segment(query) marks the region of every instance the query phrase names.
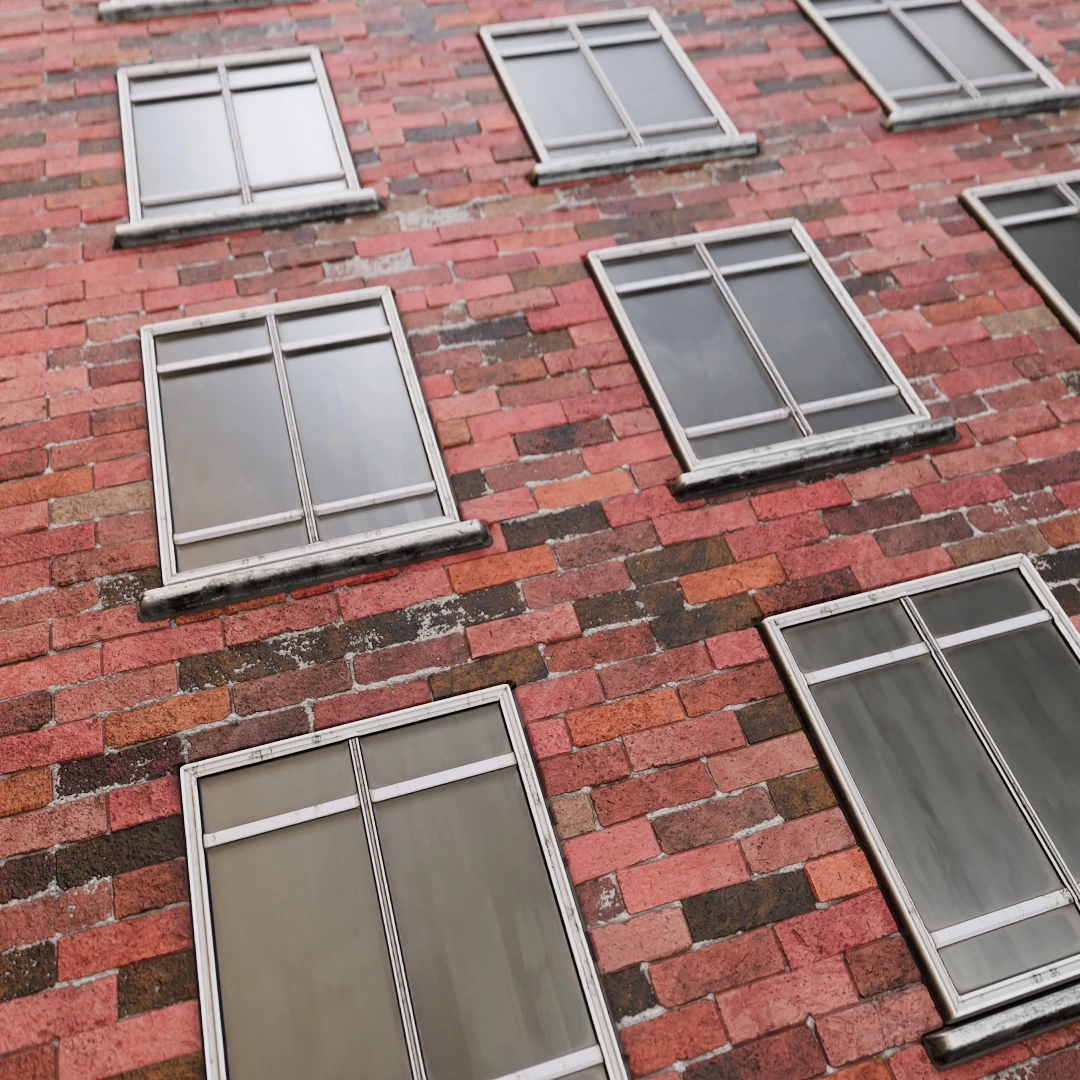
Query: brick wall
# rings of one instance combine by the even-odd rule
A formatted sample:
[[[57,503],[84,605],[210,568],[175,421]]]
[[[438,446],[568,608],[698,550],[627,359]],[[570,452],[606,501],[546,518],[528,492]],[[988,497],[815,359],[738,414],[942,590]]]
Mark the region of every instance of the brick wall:
[[[918,1039],[940,1022],[755,629],[763,615],[1015,551],[1032,554],[1071,615],[1080,612],[1080,348],[955,198],[970,184],[1072,167],[1080,137],[1078,111],[887,136],[877,104],[788,0],[659,6],[738,127],[764,137],[760,157],[536,191],[525,180],[532,158],[474,34],[481,23],[563,11],[561,4],[319,2],[108,25],[64,0],[6,0],[1,9],[3,99],[0,118],[0,710],[0,1079],[185,1080],[203,1075],[176,770],[179,764],[502,681],[514,683],[633,1075],[696,1080],[802,1080],[832,1071],[844,1080],[926,1080],[935,1075]],[[153,321],[360,286],[393,287],[464,514],[491,522],[494,548],[165,623],[139,624],[133,601],[158,575],[137,329]],[[665,487],[678,468],[581,260],[598,246],[792,214],[801,218],[933,413],[956,416],[962,437],[952,448],[807,482],[679,505]],[[297,44],[321,47],[362,180],[380,190],[386,210],[363,219],[119,252],[111,231],[126,212],[114,71],[117,65]],[[1067,1080],[1080,1074],[1080,1024],[948,1071],[950,1080]],[[1065,81],[1080,79],[1080,18],[1072,6],[1021,0],[992,7]]]

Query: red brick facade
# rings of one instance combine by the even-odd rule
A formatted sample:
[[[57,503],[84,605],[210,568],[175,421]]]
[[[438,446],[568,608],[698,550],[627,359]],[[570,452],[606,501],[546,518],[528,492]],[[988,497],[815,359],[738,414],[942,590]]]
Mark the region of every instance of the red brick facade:
[[[1,11],[3,97],[0,122],[0,778],[0,1072],[1,1080],[190,1080],[203,1074],[177,771],[183,763],[504,681],[514,684],[633,1076],[778,1080],[928,1080],[936,1074],[919,1041],[940,1020],[795,716],[756,626],[764,615],[1016,551],[1031,554],[1071,615],[1080,612],[1080,347],[956,198],[967,185],[1075,166],[1080,112],[984,121],[913,134],[886,134],[879,105],[789,0],[657,5],[739,129],[762,136],[758,157],[535,190],[526,180],[533,159],[475,35],[482,23],[563,12],[562,3],[316,2],[109,24],[67,0],[6,0]],[[491,523],[492,548],[163,623],[139,623],[135,600],[159,579],[138,332],[148,322],[376,284],[393,288],[464,515]],[[958,444],[815,480],[679,504],[666,487],[679,470],[582,260],[595,247],[789,215],[800,217],[933,413],[957,418]],[[386,208],[368,217],[125,251],[112,248],[113,228],[126,214],[115,67],[299,44],[321,48],[362,181],[380,191]],[[952,1080],[1070,1080],[1080,1075],[1080,1025],[1070,1025],[945,1072]],[[1070,5],[1012,0],[989,6],[1065,82],[1080,80],[1080,18]]]

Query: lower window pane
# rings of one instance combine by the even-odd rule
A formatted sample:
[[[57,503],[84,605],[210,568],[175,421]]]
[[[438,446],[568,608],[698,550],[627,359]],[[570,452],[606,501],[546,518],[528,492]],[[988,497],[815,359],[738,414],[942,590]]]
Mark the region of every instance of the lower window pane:
[[[415,522],[420,522],[444,516],[439,498],[435,494],[325,515],[317,516],[318,535],[320,540],[334,540]]]
[[[335,1080],[406,1080],[410,1076],[400,1018],[361,817],[359,811],[343,813],[209,849],[207,856],[229,1080]]]
[[[244,205],[240,193],[208,199],[183,201],[142,207],[143,218],[165,217],[182,214],[187,215],[210,214],[221,210],[238,208]]]
[[[1068,204],[1056,186],[1010,194],[984,197],[982,200],[985,206],[999,219],[1014,215],[1060,209]]]
[[[635,125],[642,126],[683,120],[709,118],[710,112],[663,41],[653,41],[595,48],[594,55],[614,89],[617,97]],[[683,132],[678,138],[692,137],[691,133]]]
[[[803,438],[801,430],[792,418],[785,419],[695,438],[691,440],[691,445],[698,458],[703,460],[753,448],[768,446]]]
[[[807,419],[814,434],[827,433],[902,417],[911,417],[911,411],[899,394],[888,398],[841,407],[823,412],[807,414]]]
[[[377,803],[375,812],[427,1069],[430,1080],[490,1080],[597,1044],[595,1036],[517,771],[506,769]]]
[[[1080,218],[1068,218],[1009,227],[1009,234],[1068,303],[1075,309],[1080,310]]]
[[[254,192],[252,196],[252,202],[258,204],[291,201],[312,198],[334,193],[348,191],[348,183],[343,179],[319,183],[284,187]]]
[[[275,553],[308,545],[308,535],[305,523],[301,520],[242,533],[189,544],[175,545],[177,570],[181,572],[213,566],[255,556]]]

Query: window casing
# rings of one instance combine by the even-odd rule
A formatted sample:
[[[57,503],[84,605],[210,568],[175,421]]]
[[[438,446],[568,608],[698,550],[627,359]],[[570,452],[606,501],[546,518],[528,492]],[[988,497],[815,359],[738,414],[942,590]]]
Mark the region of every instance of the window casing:
[[[487,54],[538,160],[531,179],[540,184],[666,164],[757,153],[756,135],[739,133],[656,11],[645,9],[526,21],[483,27],[480,32]]]
[[[130,220],[116,227],[116,242],[124,246],[244,228],[346,216],[379,208],[376,193],[360,186],[321,56],[314,47],[124,68],[117,72]]]
[[[460,521],[390,290],[373,289],[149,326],[143,329],[143,349],[163,586],[144,595],[142,613],[150,617],[223,604],[239,598],[484,544],[489,539],[482,523]]]
[[[881,102],[887,114],[884,126],[895,131],[992,116],[1003,116],[1064,107],[1080,99],[1080,89],[1065,86],[974,0],[796,0],[802,10]]]
[[[97,6],[98,18],[105,20],[130,20],[156,18],[207,10],[265,6],[272,4],[276,0],[100,0]]]
[[[931,418],[799,222],[787,219],[594,251],[588,256],[591,270],[642,377],[685,472],[675,481],[675,493],[689,496],[856,461],[953,437],[952,420]]]
[[[181,778],[208,1080],[334,1080],[343,1074],[376,1080],[484,1080],[512,1076],[521,1080],[626,1080],[622,1060],[510,688],[500,686],[182,767]]]
[[[1080,172],[1069,172],[967,189],[961,196],[967,207],[993,236],[1042,295],[1063,323],[1080,338]]]
[[[963,1060],[1080,1012],[1080,796],[1076,778],[1080,773],[1080,636],[1026,557],[1011,557],[765,619],[766,635],[799,701],[817,746],[852,815],[947,1024],[957,1025],[927,1037],[930,1050],[944,1063]],[[1023,1000],[1070,984],[1071,988],[1032,1002]]]

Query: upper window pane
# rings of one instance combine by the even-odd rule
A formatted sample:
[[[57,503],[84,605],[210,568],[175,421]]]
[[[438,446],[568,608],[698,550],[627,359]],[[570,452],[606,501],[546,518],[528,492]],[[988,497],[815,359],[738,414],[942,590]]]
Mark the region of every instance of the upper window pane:
[[[756,139],[738,133],[654,11],[647,19],[631,16],[581,16],[487,27],[480,32],[486,48],[539,160],[533,178],[541,182],[629,169],[637,165],[673,159],[694,160],[734,153],[753,153]]]
[[[974,1014],[1075,976],[1080,969],[1080,853],[1076,825],[1080,818],[1080,723],[1074,703],[1080,698],[1080,639],[1025,559],[961,571],[765,620],[769,635],[797,679],[809,722],[827,748],[838,777],[877,852],[899,907],[911,913],[906,927],[925,958],[940,1008],[948,1020]]]
[[[848,62],[855,66],[887,110],[887,127],[902,129],[972,117],[1058,108],[1080,96],[1080,90],[1062,85],[973,0],[941,0],[937,4],[926,0],[825,0],[797,0],[800,5]]]
[[[872,440],[877,454],[893,445],[908,446],[933,424],[903,378],[800,225],[791,221],[608,249],[590,255],[590,264],[688,472],[677,483],[722,486],[792,465],[811,466],[818,460],[834,462],[837,441],[856,435]]]
[[[223,317],[210,326],[189,329],[187,323],[156,325],[147,364],[157,389],[147,396],[160,410],[161,441],[154,448],[154,463],[167,498],[158,518],[169,527],[161,538],[164,576],[227,569],[239,559],[293,553],[318,542],[367,537],[388,529],[402,532],[457,518],[409,359],[402,352],[387,313],[388,291],[374,290],[352,296],[261,309],[231,322]]]

